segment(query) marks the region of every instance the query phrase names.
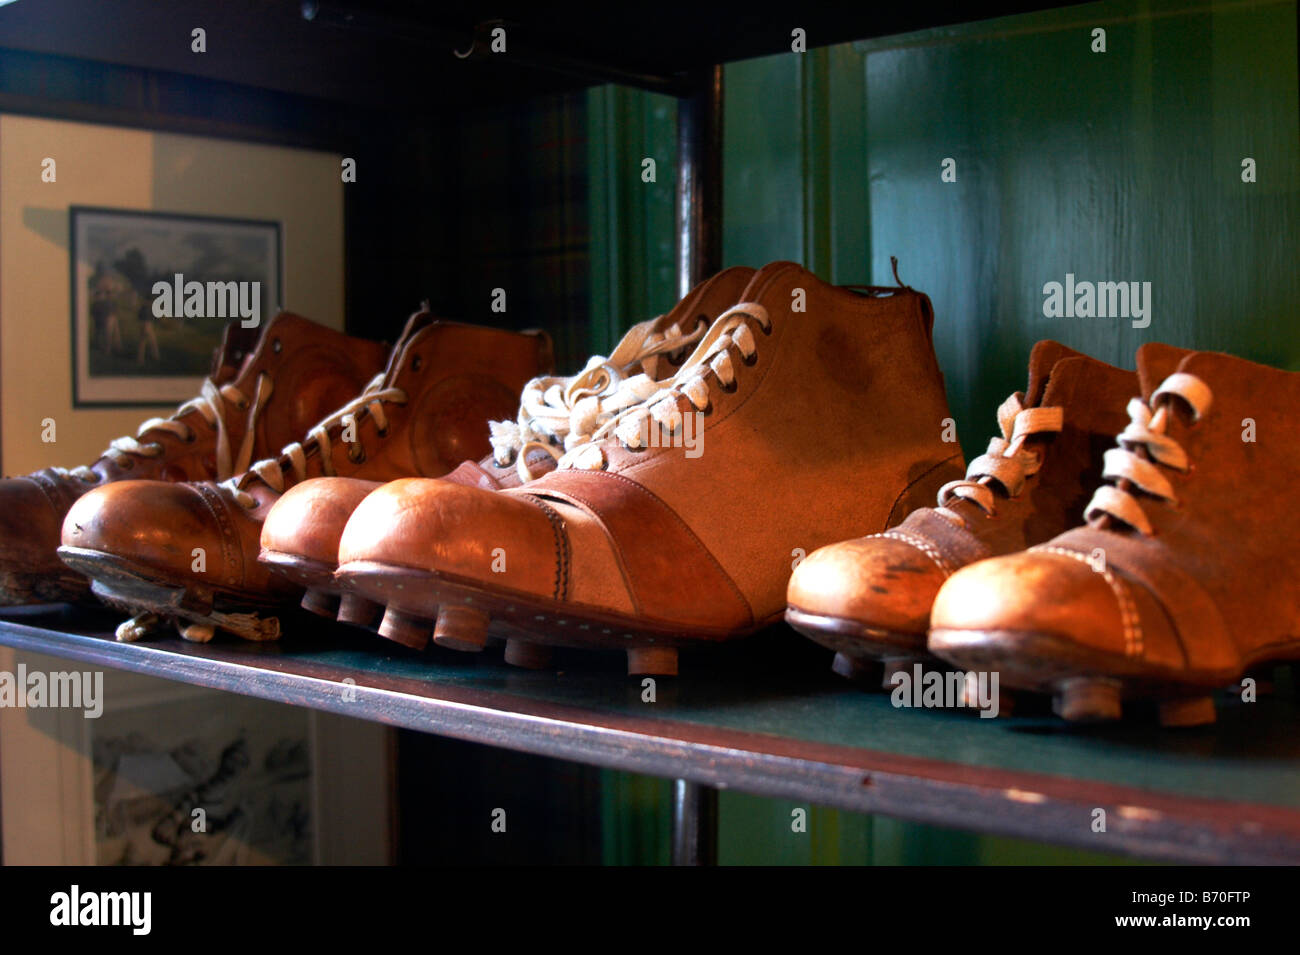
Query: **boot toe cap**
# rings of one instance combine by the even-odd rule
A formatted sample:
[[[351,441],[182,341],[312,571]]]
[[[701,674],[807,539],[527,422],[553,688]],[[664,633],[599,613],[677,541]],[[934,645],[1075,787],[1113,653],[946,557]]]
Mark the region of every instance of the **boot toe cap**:
[[[502,587],[550,595],[554,587],[558,532],[540,508],[526,498],[434,479],[413,479],[394,481],[369,494],[349,519],[339,546],[339,563],[370,562],[424,570],[474,581],[488,587]]]
[[[1094,569],[1084,554],[1032,550],[978,562],[958,571],[943,584],[932,606],[929,650],[956,663],[997,664],[1001,656],[1010,666],[1023,656],[1026,638],[1048,641],[1067,652],[1124,656],[1137,619],[1132,589],[1125,581],[1102,569]]]
[[[271,508],[262,526],[260,544],[262,550],[299,557],[324,564],[333,565],[337,562],[340,541],[346,526],[353,513],[368,495],[381,486],[378,482],[339,477],[310,479],[288,489]]]
[[[849,621],[864,628],[911,634],[924,634],[928,626],[931,605],[944,579],[944,572],[920,550],[905,542],[886,537],[872,536],[835,544],[815,550],[793,571],[787,593],[788,605],[803,613]]]
[[[104,485],[85,494],[73,504],[63,523],[62,546],[113,555],[137,565],[165,573],[173,570],[188,574],[196,557],[195,548],[205,549],[205,563],[214,561],[221,548],[221,537],[211,526],[214,520],[212,512],[194,488],[185,484],[149,481],[126,481]]]

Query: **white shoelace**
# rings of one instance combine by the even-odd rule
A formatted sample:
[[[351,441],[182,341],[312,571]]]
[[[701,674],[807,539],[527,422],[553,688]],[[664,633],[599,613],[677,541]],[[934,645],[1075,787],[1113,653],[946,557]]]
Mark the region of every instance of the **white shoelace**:
[[[1036,434],[1059,432],[1063,426],[1064,412],[1059,406],[1024,408],[1022,394],[1014,393],[998,408],[997,417],[1002,436],[991,439],[986,452],[969,463],[965,479],[949,482],[939,489],[937,509],[941,515],[961,526],[966,526],[962,516],[947,506],[957,499],[970,501],[989,517],[996,516],[995,487],[1000,487],[1008,498],[1019,495],[1027,479],[1039,471],[1044,460],[1041,449],[1024,447],[1026,440]]]
[[[264,459],[250,466],[246,471],[223,482],[221,486],[233,495],[236,501],[248,510],[257,506],[257,500],[244,489],[254,476],[279,494],[286,488],[285,467],[293,474],[293,484],[306,479],[307,445],[314,444],[319,452],[324,476],[333,476],[336,472],[333,466],[331,430],[346,425],[345,418],[351,416],[355,425],[359,426],[358,414],[364,410],[375,421],[377,431],[381,437],[388,431],[388,421],[384,408],[384,403],[404,404],[409,398],[403,389],[384,386],[385,374],[381,373],[371,380],[359,396],[331,414],[309,430],[303,440],[286,445],[277,457]],[[350,450],[349,455],[354,464],[364,460],[364,451],[359,442],[353,442],[356,453]]]
[[[757,322],[766,334],[771,328],[771,321],[764,306],[752,303],[743,303],[732,307],[717,319],[691,355],[673,377],[659,384],[657,390],[643,401],[620,412],[593,432],[586,443],[567,451],[559,460],[559,467],[592,470],[604,469],[606,462],[599,440],[613,435],[628,448],[642,448],[649,437],[649,425],[658,425],[664,432],[675,433],[682,423],[679,401],[683,396],[698,413],[709,409],[711,387],[706,374],[711,371],[723,388],[730,389],[736,381],[736,368],[730,352],[733,346],[747,363],[756,356],[757,346],[747,318]]]
[[[541,450],[558,461],[563,453],[587,441],[605,420],[649,398],[659,387],[655,374],[660,358],[694,343],[705,333],[702,321],[692,333],[683,333],[678,323],[661,332],[654,328],[657,319],[636,324],[626,333],[609,357],[593,356],[582,371],[573,377],[546,376],[533,379],[524,387],[517,421],[490,422],[494,461],[501,467],[514,463],[522,480],[527,481],[535,477],[526,459],[533,450]],[[628,377],[628,371],[639,364],[644,372]]]
[[[1211,408],[1212,391],[1203,380],[1191,374],[1179,372],[1169,376],[1153,394],[1149,405],[1136,397],[1127,404],[1130,422],[1118,438],[1119,447],[1108,450],[1104,456],[1103,478],[1115,481],[1124,481],[1148,495],[1172,504],[1178,503],[1172,485],[1159,468],[1166,467],[1183,473],[1190,467],[1186,451],[1165,433],[1168,420],[1168,402],[1161,399],[1176,395],[1184,399],[1192,410],[1193,420],[1198,420]],[[1085,521],[1108,515],[1146,535],[1151,534],[1153,529],[1138,500],[1131,491],[1118,486],[1104,485],[1096,490],[1085,512]],[[1144,457],[1135,452],[1140,448],[1146,453]]]
[[[215,455],[217,480],[224,480],[245,470],[251,460],[257,419],[272,391],[271,378],[264,374],[258,374],[255,397],[251,405],[244,393],[232,385],[217,386],[209,379],[204,379],[199,396],[181,405],[169,419],[151,418],[140,424],[135,437],[125,436],[113,439],[102,455],[120,466],[127,466],[131,456],[154,458],[164,454],[163,444],[141,441],[149,431],[160,431],[174,435],[184,441],[193,441],[195,434],[193,428],[178,419],[196,410],[209,426],[216,430]],[[221,406],[222,400],[233,404],[240,410],[249,410],[244,437],[237,452],[233,456]],[[58,468],[52,469],[64,477],[73,476],[87,483],[97,483],[101,477],[87,465],[70,469]]]

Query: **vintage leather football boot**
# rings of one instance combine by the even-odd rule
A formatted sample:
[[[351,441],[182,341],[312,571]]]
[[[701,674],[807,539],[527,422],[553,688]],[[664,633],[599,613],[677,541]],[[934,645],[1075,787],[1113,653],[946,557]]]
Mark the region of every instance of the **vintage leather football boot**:
[[[1041,341],[1031,351],[1027,391],[1011,395],[997,410],[1001,435],[992,439],[985,454],[972,461],[963,480],[951,482],[939,490],[938,506],[915,510],[898,526],[879,534],[831,545],[814,552],[796,568],[789,583],[786,618],[796,629],[835,651],[834,670],[857,679],[881,679],[888,689],[896,669],[910,672],[914,664],[928,657],[925,647],[931,605],[943,581],[961,566],[989,557],[1023,550],[1078,524],[1089,496],[1101,481],[1101,454],[1125,423],[1124,402],[1138,391],[1136,375],[1083,355],[1053,341]]]
[[[556,470],[518,488],[493,492],[444,482],[408,480],[388,484],[365,498],[347,525],[339,550],[341,582],[399,614],[441,645],[462,650],[482,649],[490,631],[507,638],[507,661],[538,666],[552,645],[622,649],[631,673],[676,673],[678,647],[735,638],[781,618],[791,564],[803,552],[849,536],[885,529],[960,473],[959,454],[940,437],[948,409],[931,339],[932,311],[928,298],[906,287],[857,291],[828,285],[793,263],[774,263],[757,272],[737,305],[721,315],[677,373],[653,397],[608,421],[593,437],[565,454]]]
[[[383,373],[279,453],[226,481],[166,485],[150,482],[113,485],[87,494],[74,505],[65,520],[60,555],[69,565],[93,578],[95,593],[109,602],[141,613],[118,630],[120,639],[137,639],[162,619],[176,619],[188,640],[207,641],[218,627],[255,641],[279,636],[279,620],[262,612],[283,603],[298,603],[301,587],[257,562],[262,521],[286,487],[312,476],[337,475],[381,481],[408,474],[438,475],[487,448],[487,420],[510,413],[517,405],[520,387],[550,360],[550,340],[540,333],[519,333],[439,321],[426,310],[412,316]]]
[[[224,480],[246,469],[251,462],[281,446],[355,392],[382,367],[389,349],[381,344],[351,338],[290,313],[281,313],[258,329],[244,329],[237,323],[228,324],[222,343],[215,352],[212,371],[197,397],[180,406],[170,417],[145,420],[134,437],[117,437],[93,465],[74,468],[47,468],[26,476],[0,480],[0,605],[46,601],[91,600],[88,580],[62,563],[57,555],[63,519],[75,500],[92,489],[131,478],[161,481]]]
[[[668,313],[630,328],[608,357],[594,355],[579,374],[569,377],[538,377],[524,387],[516,420],[490,423],[493,452],[480,461],[465,461],[443,479],[496,490],[521,484],[551,470],[562,453],[590,435],[607,418],[646,397],[677,370],[689,349],[725,309],[735,304],[755,270],[733,266],[701,284]],[[383,608],[356,594],[343,592],[334,581],[339,541],[350,514],[380,482],[354,478],[313,478],[289,489],[268,514],[261,530],[261,561],[306,587],[302,607],[343,622],[372,627],[380,625]],[[389,620],[390,627],[398,625],[396,615]],[[395,630],[387,635],[401,639]]]
[[[934,653],[962,667],[997,670],[1004,684],[1054,694],[1057,712],[1069,721],[1119,718],[1123,700],[1154,699],[1164,725],[1196,725],[1216,718],[1211,692],[1237,680],[1253,665],[1300,659],[1300,521],[1288,505],[1287,491],[1300,475],[1300,373],[1285,372],[1219,353],[1189,353],[1171,370],[1167,354],[1141,350],[1137,357],[1143,397],[1129,402],[1130,421],[1104,459],[1105,478],[1086,511],[1087,524],[1022,553],[974,564],[949,578],[935,600],[929,646]]]

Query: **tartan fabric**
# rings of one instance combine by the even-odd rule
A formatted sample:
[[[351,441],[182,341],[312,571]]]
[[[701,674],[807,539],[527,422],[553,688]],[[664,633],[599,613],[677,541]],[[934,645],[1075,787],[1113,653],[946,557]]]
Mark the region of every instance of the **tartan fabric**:
[[[574,369],[587,359],[589,331],[589,240],[586,101],[584,92],[540,98],[524,105],[479,111],[465,118],[459,142],[455,189],[460,223],[454,255],[455,296],[466,319],[514,328],[543,327],[554,337],[558,369]],[[506,290],[506,314],[492,313],[489,306],[493,288]]]

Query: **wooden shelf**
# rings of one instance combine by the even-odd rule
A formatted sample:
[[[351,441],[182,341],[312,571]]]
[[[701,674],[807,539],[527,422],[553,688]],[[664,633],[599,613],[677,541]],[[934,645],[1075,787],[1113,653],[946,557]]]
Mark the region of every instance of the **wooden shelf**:
[[[1224,700],[1217,725],[1190,731],[1166,731],[1139,717],[1115,726],[1073,728],[1046,714],[989,720],[964,712],[896,709],[886,694],[866,692],[831,675],[821,649],[782,627],[739,645],[683,656],[683,677],[658,680],[656,703],[642,702],[641,681],[621,674],[618,658],[579,653],[560,656],[558,671],[524,671],[506,666],[492,647],[482,655],[410,652],[367,633],[305,619],[286,620],[287,636],[279,645],[255,645],[220,639],[204,646],[174,640],[120,645],[110,636],[116,617],[48,606],[0,612],[0,644],[490,745],[801,802],[1155,859],[1212,863],[1300,863],[1300,738],[1294,731],[1300,710],[1284,670],[1276,693],[1252,704]],[[1107,832],[1093,832],[1094,809],[1106,810]]]

